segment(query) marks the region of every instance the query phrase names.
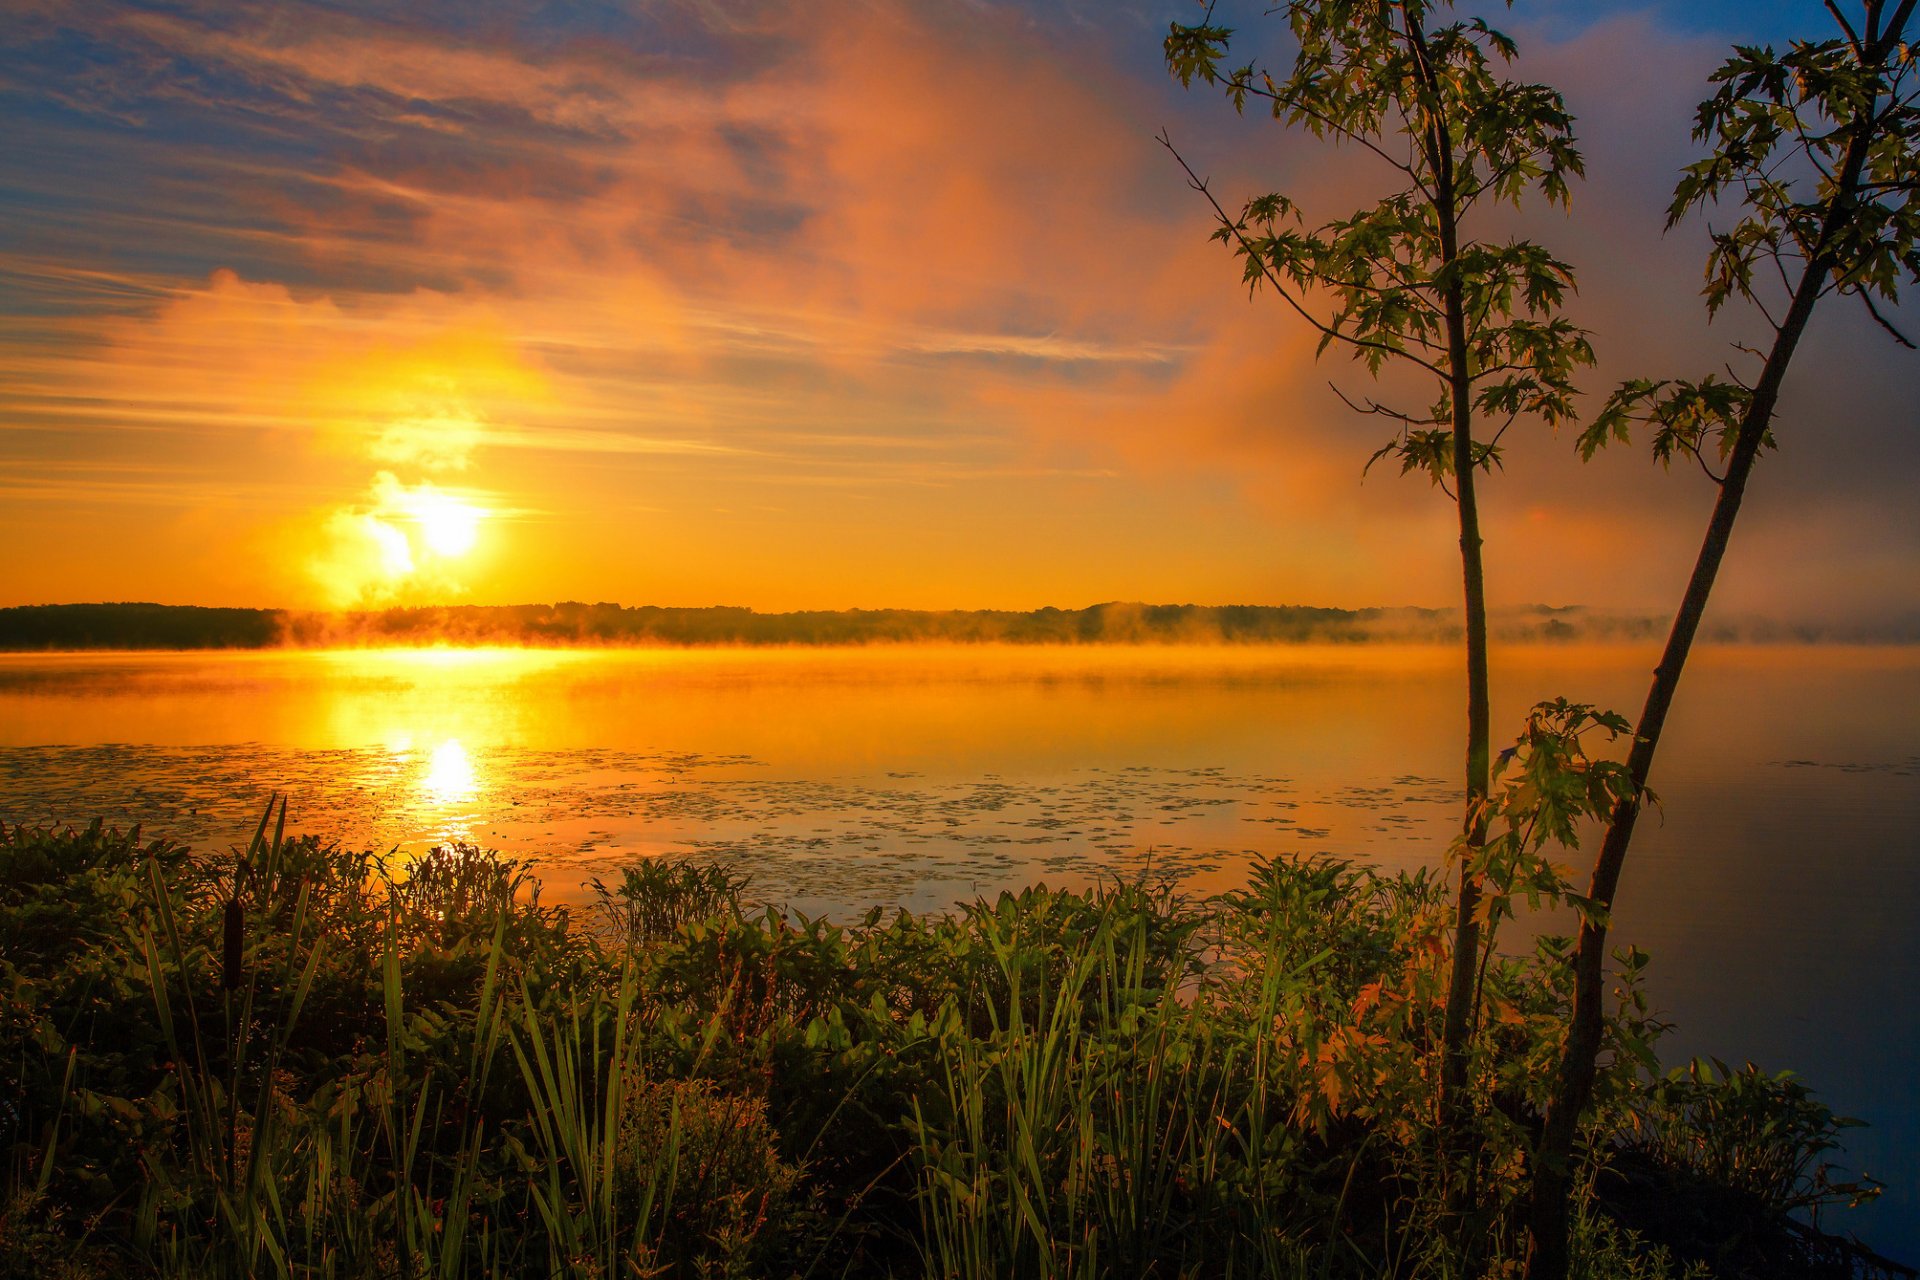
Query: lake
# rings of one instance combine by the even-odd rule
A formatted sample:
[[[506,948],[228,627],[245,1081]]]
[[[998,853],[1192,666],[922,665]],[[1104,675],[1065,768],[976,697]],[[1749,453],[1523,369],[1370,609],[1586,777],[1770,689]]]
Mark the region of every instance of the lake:
[[[841,918],[877,904],[930,908],[1035,880],[1083,885],[1106,875],[1170,877],[1197,894],[1236,885],[1252,857],[1286,851],[1341,853],[1391,869],[1436,865],[1456,822],[1463,681],[1452,649],[1352,647],[765,650],[444,650],[0,656],[0,817],[9,822],[131,822],[206,848],[244,842],[271,790],[289,794],[291,826],[364,846],[408,851],[462,839],[537,859],[550,899],[580,900],[624,862],[668,852],[725,858],[752,873],[759,898]],[[1899,1259],[1920,1256],[1920,659],[1917,649],[1738,647],[1702,651],[1687,675],[1653,779],[1664,817],[1644,820],[1624,877],[1616,937],[1652,952],[1651,991],[1677,1027],[1664,1044],[1670,1062],[1694,1053],[1797,1071],[1835,1109],[1871,1123],[1850,1135],[1846,1161],[1888,1183],[1879,1204],[1827,1219]],[[1495,653],[1496,728],[1512,732],[1533,700],[1559,695],[1637,713],[1655,655],[1648,649],[1564,646]]]

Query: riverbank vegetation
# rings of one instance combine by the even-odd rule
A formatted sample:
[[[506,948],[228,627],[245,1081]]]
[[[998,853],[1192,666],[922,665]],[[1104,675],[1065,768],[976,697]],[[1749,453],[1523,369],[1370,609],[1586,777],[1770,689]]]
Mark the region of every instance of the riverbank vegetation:
[[[1073,609],[997,610],[850,609],[765,613],[738,607],[674,608],[563,602],[508,606],[455,605],[332,613],[120,603],[0,607],[0,651],[329,648],[430,646],[645,647],[933,645],[1258,645],[1458,642],[1463,632],[1458,615],[1443,609],[1108,603]],[[1506,643],[1649,642],[1659,634],[1658,619],[1568,606],[1530,605],[1494,611],[1490,624],[1494,638]],[[1749,620],[1717,630],[1718,639],[1805,642],[1838,639],[1912,641],[1908,633],[1837,635],[1828,631]]]
[[[1242,890],[1200,903],[1127,883],[1088,893],[1035,888],[934,916],[872,914],[842,926],[753,907],[726,867],[662,862],[635,868],[586,909],[543,906],[531,869],[464,846],[437,850],[399,877],[379,858],[283,833],[284,809],[239,858],[104,829],[0,831],[0,1133],[9,1155],[0,1225],[0,1273],[42,1276],[1470,1276],[1508,1274],[1523,1249],[1526,1160],[1546,1104],[1569,998],[1565,939],[1481,956],[1465,1109],[1471,1144],[1442,1143],[1439,1118],[1450,899],[1441,882],[1323,860],[1262,863]],[[1622,951],[1605,1025],[1606,1049],[1578,1149],[1575,1273],[1588,1276],[1869,1275],[1868,1260],[1792,1218],[1869,1192],[1829,1167],[1840,1121],[1794,1079],[1710,1063],[1658,1070],[1659,1023],[1639,987],[1646,957]]]

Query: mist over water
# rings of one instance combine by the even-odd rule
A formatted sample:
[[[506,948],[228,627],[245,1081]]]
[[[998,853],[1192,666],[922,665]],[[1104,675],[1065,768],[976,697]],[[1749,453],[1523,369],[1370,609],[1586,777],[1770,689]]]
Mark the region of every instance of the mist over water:
[[[1463,641],[1459,611],[1453,608],[1158,604],[1116,601],[1069,609],[993,610],[857,609],[766,612],[732,606],[670,607],[565,601],[553,604],[432,606],[322,612],[126,603],[27,605],[0,608],[0,651],[343,649],[410,647],[668,648],[910,646],[944,645],[1093,646],[1453,645]],[[1491,639],[1508,645],[1651,644],[1667,634],[1666,615],[1529,603],[1492,608],[1488,617]],[[1906,644],[1920,641],[1920,616],[1816,622],[1718,615],[1703,627],[1701,639],[1722,644]]]
[[[0,820],[136,823],[209,849],[244,840],[270,790],[288,791],[294,826],[402,855],[457,838],[537,859],[551,898],[581,900],[588,881],[638,857],[690,852],[740,863],[763,899],[841,918],[879,904],[931,908],[1039,879],[1081,885],[1110,874],[1169,877],[1196,894],[1233,886],[1255,856],[1332,852],[1392,868],[1436,868],[1457,818],[1462,685],[1457,654],[1441,646],[1375,645],[482,650],[434,649],[0,656]],[[1920,1257],[1920,1011],[1911,930],[1920,902],[1920,654],[1912,650],[1763,647],[1706,649],[1690,669],[1653,778],[1664,812],[1644,826],[1623,883],[1618,936],[1653,953],[1652,993],[1678,1027],[1664,1047],[1669,1062],[1696,1052],[1800,1072],[1836,1110],[1871,1122],[1850,1144],[1848,1163],[1888,1182],[1882,1203],[1838,1221],[1896,1257]],[[1650,647],[1568,645],[1509,648],[1495,654],[1496,726],[1515,726],[1533,700],[1558,695],[1637,712],[1654,654]]]

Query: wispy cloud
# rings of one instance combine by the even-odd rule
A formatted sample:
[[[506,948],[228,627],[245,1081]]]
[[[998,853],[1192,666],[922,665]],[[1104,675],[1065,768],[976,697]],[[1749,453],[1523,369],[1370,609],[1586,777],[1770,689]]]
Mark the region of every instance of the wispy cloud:
[[[1370,183],[1355,161],[1171,88],[1151,60],[1154,22],[1105,11],[870,2],[642,5],[568,23],[536,9],[419,6],[376,18],[326,5],[74,3],[24,3],[0,45],[0,89],[11,135],[0,147],[0,465],[32,504],[49,568],[0,592],[34,599],[64,563],[79,595],[98,594],[62,543],[60,503],[151,501],[278,514],[234,538],[262,564],[231,574],[169,540],[204,537],[198,518],[123,539],[162,578],[183,564],[238,593],[396,505],[382,485],[458,487],[489,510],[541,511],[466,582],[423,577],[420,591],[647,596],[673,589],[765,603],[1032,603],[1091,594],[1191,596],[1190,582],[1244,599],[1445,603],[1453,592],[1442,504],[1421,486],[1358,475],[1372,444],[1325,387],[1361,381],[1265,299],[1250,299],[1152,135],[1166,122],[1236,196],[1281,183],[1333,214]],[[1594,171],[1577,221],[1537,227],[1585,270],[1580,310],[1620,374],[1721,358],[1692,301],[1693,241],[1658,239],[1658,195],[1685,150],[1685,108],[1714,51],[1630,15],[1531,40],[1528,68],[1566,85],[1584,119]],[[1489,518],[1515,549],[1495,564],[1497,591],[1532,599],[1549,573],[1579,579],[1560,593],[1640,606],[1658,589],[1611,565],[1648,562],[1696,514],[1682,490],[1612,461],[1582,472],[1559,441],[1524,441],[1489,499]],[[1913,377],[1879,363],[1803,402],[1893,403]],[[556,567],[606,580],[538,586]],[[1005,561],[1039,548],[1045,565],[1014,571]],[[774,493],[780,518],[743,517]],[[635,529],[614,526],[612,511],[647,513]],[[1855,470],[1821,482],[1885,483]]]

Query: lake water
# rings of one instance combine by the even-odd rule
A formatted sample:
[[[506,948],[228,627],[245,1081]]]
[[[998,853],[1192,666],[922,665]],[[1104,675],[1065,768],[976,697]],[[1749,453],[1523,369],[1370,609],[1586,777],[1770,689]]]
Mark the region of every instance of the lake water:
[[[1451,649],[1305,648],[938,649],[710,651],[389,651],[0,656],[0,817],[9,822],[112,820],[213,848],[245,840],[270,790],[290,794],[292,825],[369,847],[414,850],[458,838],[537,858],[551,898],[580,899],[588,881],[638,857],[683,851],[724,857],[751,872],[759,897],[841,917],[878,903],[927,908],[1033,881],[1084,884],[1106,873],[1170,875],[1197,893],[1236,885],[1250,857],[1282,851],[1337,852],[1390,868],[1436,866],[1455,822],[1463,679]],[[1889,1184],[1878,1205],[1828,1218],[1897,1258],[1920,1261],[1920,650],[1740,648],[1703,651],[1688,673],[1653,780],[1665,818],[1644,821],[1623,882],[1618,935],[1653,953],[1652,992],[1678,1027],[1665,1044],[1669,1061],[1697,1053],[1798,1071],[1837,1110],[1871,1122],[1850,1137],[1847,1161]],[[1654,656],[1650,650],[1562,647],[1496,653],[1496,726],[1515,726],[1531,701],[1559,694],[1636,713]]]

